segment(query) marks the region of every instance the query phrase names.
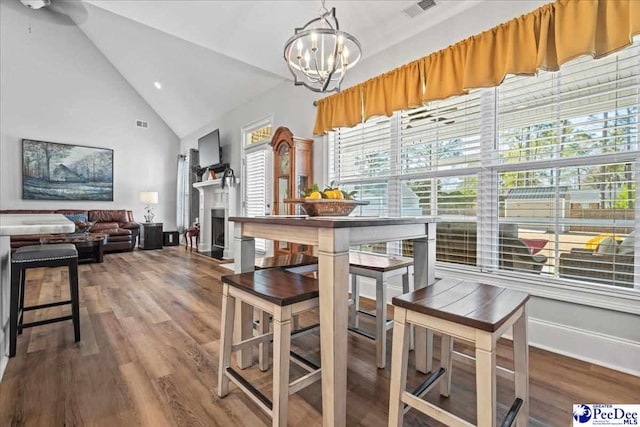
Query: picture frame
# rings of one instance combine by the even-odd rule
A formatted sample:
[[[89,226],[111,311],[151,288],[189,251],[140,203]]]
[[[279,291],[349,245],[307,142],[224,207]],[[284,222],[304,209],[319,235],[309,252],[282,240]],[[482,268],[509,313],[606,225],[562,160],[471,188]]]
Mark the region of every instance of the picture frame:
[[[99,201],[113,201],[113,149],[40,141],[28,139],[22,139],[22,199],[27,200],[76,200]]]

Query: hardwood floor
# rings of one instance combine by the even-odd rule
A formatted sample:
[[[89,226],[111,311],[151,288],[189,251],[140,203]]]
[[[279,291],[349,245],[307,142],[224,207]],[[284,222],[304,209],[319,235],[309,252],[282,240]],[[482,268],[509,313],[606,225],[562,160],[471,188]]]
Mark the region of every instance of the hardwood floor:
[[[80,265],[82,342],[74,343],[72,323],[63,322],[26,330],[18,340],[18,355],[10,361],[0,386],[0,426],[191,426],[256,426],[269,424],[269,419],[233,385],[229,397],[218,399],[215,393],[217,371],[221,294],[220,276],[229,272],[215,261],[177,247],[106,255],[103,264]],[[530,354],[531,426],[570,426],[572,403],[640,403],[640,379],[531,347]],[[389,370],[376,370],[375,342],[350,333],[348,369],[348,426],[385,426],[387,420]],[[475,398],[473,368],[454,362],[452,391],[449,399],[440,398],[436,387],[425,398],[470,421],[475,421]],[[26,304],[44,303],[68,295],[67,274],[63,269],[39,269],[28,272]],[[317,383],[291,397],[289,424],[307,427],[321,426],[321,386]],[[293,340],[293,348],[315,361],[319,362],[319,340],[317,332]],[[499,418],[503,417],[512,401],[513,386],[509,382],[498,379]],[[265,394],[270,395],[271,375],[253,368],[243,372]],[[411,410],[405,418],[405,425],[418,426],[441,425]],[[510,342],[500,343],[498,362],[507,367],[511,362]],[[28,313],[26,321],[60,314],[68,308],[54,307],[37,314]],[[424,377],[416,373],[410,360],[409,387],[415,387]],[[303,371],[292,364],[292,376],[301,376]],[[374,331],[374,324],[363,319],[360,323]],[[314,322],[313,316],[306,316],[302,324]]]

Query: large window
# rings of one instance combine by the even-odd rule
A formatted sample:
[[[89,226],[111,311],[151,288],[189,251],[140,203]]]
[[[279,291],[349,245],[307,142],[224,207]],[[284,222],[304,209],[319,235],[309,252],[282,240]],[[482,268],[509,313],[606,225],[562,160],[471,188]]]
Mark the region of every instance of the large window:
[[[485,89],[394,114],[391,118],[376,118],[350,129],[340,129],[332,134],[332,176],[342,185],[359,191],[358,197],[372,202],[358,214],[393,215],[436,215],[442,219],[437,232],[437,261],[464,269],[530,277],[577,281],[640,289],[635,232],[640,226],[637,220],[638,142],[640,94],[640,46],[632,47],[603,59],[582,58],[566,65],[558,72],[540,72],[536,77],[508,77],[499,88]],[[411,245],[385,247],[385,251],[410,253]]]

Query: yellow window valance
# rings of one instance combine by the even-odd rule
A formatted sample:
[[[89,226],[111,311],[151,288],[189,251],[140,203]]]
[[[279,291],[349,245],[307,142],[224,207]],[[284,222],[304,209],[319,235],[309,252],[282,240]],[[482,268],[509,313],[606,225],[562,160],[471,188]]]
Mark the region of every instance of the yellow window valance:
[[[533,75],[539,70],[556,71],[564,63],[582,55],[589,55],[598,58],[619,50],[631,44],[634,36],[640,34],[640,0],[558,0],[554,3],[545,5],[530,13],[511,20],[489,30],[331,96],[318,101],[318,106],[314,134],[321,135],[338,127],[351,127],[375,115],[391,115],[393,111],[410,108],[430,101],[467,93],[469,89],[498,86],[507,75]]]

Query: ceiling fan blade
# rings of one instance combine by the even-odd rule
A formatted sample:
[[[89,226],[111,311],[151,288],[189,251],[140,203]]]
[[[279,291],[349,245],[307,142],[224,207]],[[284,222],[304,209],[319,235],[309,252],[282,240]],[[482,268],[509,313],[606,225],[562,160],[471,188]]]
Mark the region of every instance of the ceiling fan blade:
[[[21,5],[19,1],[12,1],[6,2],[6,7],[12,7],[17,12],[31,20],[48,22],[57,25],[76,26],[84,22],[88,17],[88,13],[84,5],[78,1],[52,0],[51,4],[37,9],[32,9],[29,7]]]
[[[52,0],[52,4],[45,9],[47,11],[70,20],[73,24],[77,25],[85,22],[88,16],[88,13],[83,3],[79,1]]]

